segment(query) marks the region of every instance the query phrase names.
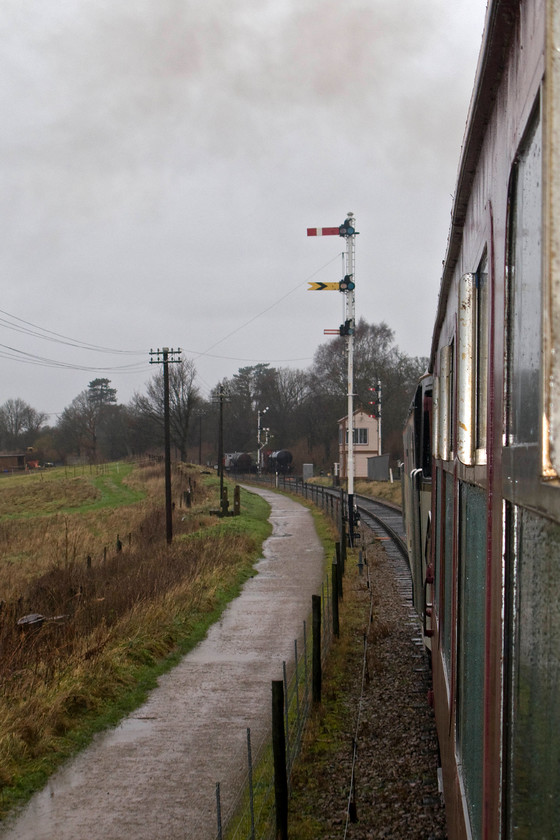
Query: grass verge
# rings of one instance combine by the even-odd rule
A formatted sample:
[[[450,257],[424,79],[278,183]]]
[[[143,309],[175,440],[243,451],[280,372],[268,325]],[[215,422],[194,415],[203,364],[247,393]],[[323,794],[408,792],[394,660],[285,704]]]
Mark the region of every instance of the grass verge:
[[[20,649],[4,665],[0,690],[0,817],[29,798],[68,757],[89,743],[95,733],[118,722],[123,716],[140,705],[157,682],[158,676],[173,667],[181,657],[199,642],[254,571],[253,566],[261,554],[262,543],[270,533],[269,506],[261,497],[242,492],[242,516],[221,521],[204,533],[182,533],[170,548],[149,547],[152,564],[163,582],[152,597],[137,599],[117,617],[101,613],[99,619],[92,622],[97,601],[106,602],[82,587],[80,594],[85,609],[76,610],[71,623],[58,627],[50,624],[19,638]],[[104,577],[121,574],[126,553],[105,568]],[[88,615],[87,632],[75,633],[81,613]],[[173,566],[173,575],[161,578],[159,569]]]
[[[340,825],[344,820],[349,790],[341,789],[332,790],[332,762],[339,763],[341,754],[347,756],[349,765],[351,757],[350,743],[352,727],[357,711],[353,703],[356,693],[350,690],[352,682],[359,678],[362,671],[364,647],[364,635],[367,631],[371,601],[366,579],[358,576],[357,550],[349,551],[344,586],[344,597],[339,603],[340,637],[334,640],[323,671],[321,703],[313,708],[304,733],[301,751],[292,773],[289,812],[289,840],[312,840],[324,836],[326,812],[321,806],[321,801],[332,798],[340,803]],[[350,781],[350,771],[345,775],[341,767],[340,777],[344,783]]]

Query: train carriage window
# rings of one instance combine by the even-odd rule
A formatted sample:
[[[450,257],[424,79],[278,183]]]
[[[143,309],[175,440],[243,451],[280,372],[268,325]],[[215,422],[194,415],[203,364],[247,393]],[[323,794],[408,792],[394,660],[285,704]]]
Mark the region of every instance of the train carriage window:
[[[474,340],[476,288],[475,281],[475,274],[467,273],[462,276],[459,283],[458,327],[458,352],[457,437],[457,454],[460,461],[469,465],[473,463],[474,451],[473,439],[474,427]]]
[[[485,254],[477,272],[475,280],[476,288],[476,374],[475,397],[475,435],[476,463],[486,463],[487,427],[488,372],[489,326],[488,264],[487,255]]]
[[[505,396],[506,416],[506,445],[539,443],[541,408],[540,387],[542,340],[541,312],[542,256],[542,136],[540,119],[535,119],[525,143],[515,163],[510,184],[507,279],[507,391]]]
[[[454,341],[450,345],[442,347],[440,351],[440,366],[438,407],[439,439],[437,449],[439,457],[446,461],[452,459],[452,449],[453,443],[451,434],[453,427],[454,368]]]
[[[457,454],[460,460],[467,465],[486,463],[488,336],[488,276],[487,259],[485,254],[476,273],[467,273],[462,276],[459,285],[458,422]]]
[[[432,450],[434,458],[439,459],[441,456],[439,448],[439,426],[440,422],[439,418],[440,404],[440,377],[435,375],[433,382],[433,397],[432,420]]]

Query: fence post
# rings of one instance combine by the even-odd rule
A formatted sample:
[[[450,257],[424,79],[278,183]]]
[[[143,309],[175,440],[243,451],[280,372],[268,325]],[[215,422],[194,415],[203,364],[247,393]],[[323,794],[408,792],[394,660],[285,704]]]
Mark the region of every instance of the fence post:
[[[290,746],[290,735],[289,712],[290,701],[286,662],[283,660],[283,671],[284,693],[285,733],[286,757],[288,772],[291,768],[292,760]]]
[[[312,595],[312,653],[312,697],[314,703],[321,703],[322,678],[321,653],[321,598],[317,595]]]
[[[223,835],[222,832],[221,807],[220,788],[219,781],[216,785],[216,795],[217,817],[217,834],[218,840],[222,840]]]
[[[304,702],[305,714],[307,714],[309,691],[308,666],[308,656],[307,633],[307,625],[305,619],[303,622],[304,655],[303,659],[304,665],[304,683],[305,687]]]
[[[272,681],[272,732],[274,767],[275,801],[276,807],[276,829],[275,840],[288,840],[288,793],[286,759],[286,747],[284,725],[284,712],[283,681]]]
[[[339,570],[336,562],[332,564],[332,580],[331,584],[332,600],[332,608],[333,634],[338,638],[339,636],[339,612],[338,608],[339,586],[338,582]]]
[[[254,802],[253,779],[252,749],[251,746],[251,732],[250,728],[247,728],[247,739],[248,761],[249,789],[250,812],[251,828],[250,840],[255,840]]]
[[[337,577],[338,595],[341,600],[343,597],[343,585],[344,563],[342,558],[341,545],[338,541],[335,545],[337,569],[338,571]]]
[[[295,670],[295,680],[296,702],[297,731],[299,731],[300,723],[300,713],[299,690],[299,670],[298,649],[297,638],[294,641]]]
[[[236,516],[240,515],[240,486],[236,485],[234,489],[234,515]]]

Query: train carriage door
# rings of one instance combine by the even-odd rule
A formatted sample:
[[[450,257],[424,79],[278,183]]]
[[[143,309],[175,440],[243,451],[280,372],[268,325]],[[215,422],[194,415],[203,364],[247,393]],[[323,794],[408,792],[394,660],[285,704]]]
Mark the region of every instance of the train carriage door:
[[[547,151],[544,157],[544,204],[546,219],[544,235],[544,259],[543,274],[546,284],[546,338],[543,379],[546,396],[544,421],[546,425],[543,458],[543,473],[549,477],[560,478],[560,354],[558,350],[560,331],[560,106],[560,51],[558,47],[560,40],[560,4],[549,2],[547,6],[547,18],[546,78],[543,110],[545,114],[544,131],[544,144]]]
[[[505,509],[504,518],[504,581],[505,603],[504,652],[504,784],[503,840],[528,840],[560,836],[560,606],[557,599],[560,586],[560,525],[538,514],[540,498],[530,494],[542,474],[546,443],[543,439],[543,333],[542,324],[543,158],[542,125],[539,101],[515,162],[510,181],[507,262],[505,435],[503,452]]]
[[[503,840],[529,840],[560,837],[560,607],[557,596],[560,585],[560,526],[521,507],[507,502],[505,516],[506,605],[505,644],[505,715]]]
[[[486,567],[486,530],[487,508],[485,490],[465,482],[461,482],[459,498],[459,561],[458,574],[456,726],[457,749],[462,768],[462,781],[466,791],[472,835],[477,840],[482,837],[483,799],[484,687],[486,623],[485,619]]]

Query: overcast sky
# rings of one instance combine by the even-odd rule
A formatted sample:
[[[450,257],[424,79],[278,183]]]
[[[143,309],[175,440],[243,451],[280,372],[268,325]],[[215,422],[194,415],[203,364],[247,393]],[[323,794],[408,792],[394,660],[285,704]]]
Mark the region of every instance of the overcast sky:
[[[225,0],[2,0],[0,7],[0,150],[1,190],[0,403],[17,396],[54,417],[95,377],[108,377],[124,403],[150,379],[149,348],[180,347],[195,363],[203,394],[244,366],[268,361],[272,366],[308,368],[327,328],[339,327],[343,294],[307,291],[309,280],[339,281],[344,240],[306,238],[306,227],[339,225],[351,210],[357,219],[356,314],[372,323],[387,322],[401,350],[413,356],[428,355],[461,144],[482,35],[486,0]]]

